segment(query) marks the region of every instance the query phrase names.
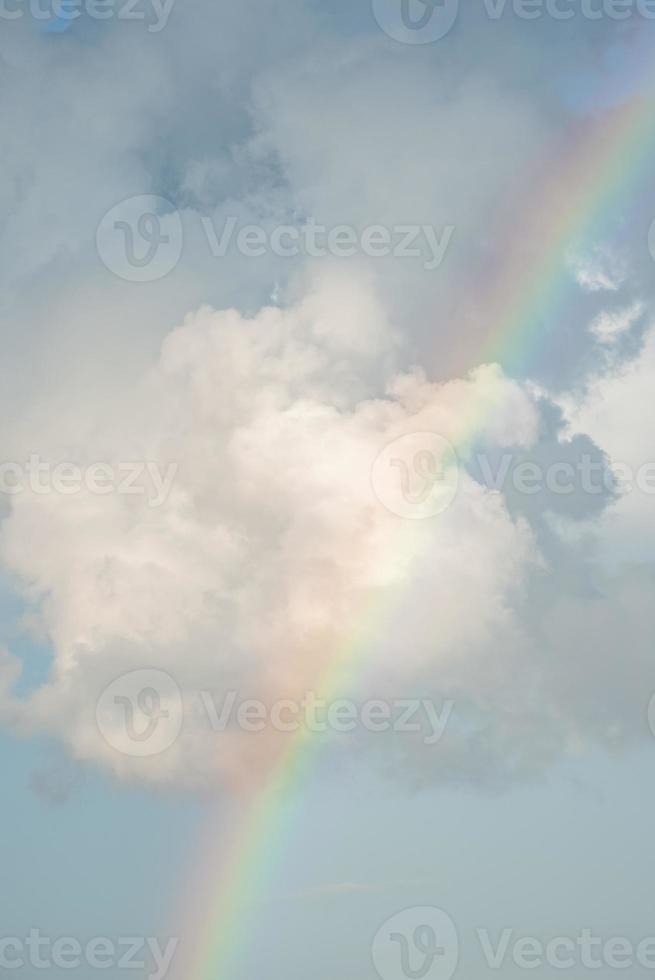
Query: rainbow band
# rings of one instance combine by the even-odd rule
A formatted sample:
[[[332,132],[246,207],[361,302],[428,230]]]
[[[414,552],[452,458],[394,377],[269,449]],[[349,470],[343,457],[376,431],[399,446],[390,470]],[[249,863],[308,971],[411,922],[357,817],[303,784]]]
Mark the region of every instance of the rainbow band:
[[[481,345],[480,362],[501,362],[512,374],[519,371],[538,343],[544,318],[556,316],[571,280],[566,265],[567,249],[587,244],[601,222],[616,208],[618,195],[640,178],[655,144],[653,102],[638,97],[589,124],[581,126],[552,171],[534,206],[526,211],[511,248],[502,258],[503,272],[494,277],[480,304],[481,315],[490,326]],[[253,906],[266,887],[281,851],[291,803],[314,757],[314,741],[308,731],[303,728],[278,748],[271,760],[265,784],[251,800],[249,815],[230,847],[230,856],[223,866],[206,906],[197,910],[205,922],[192,963],[185,972],[186,980],[224,980],[245,945]],[[316,684],[317,695],[328,700],[343,693],[347,671],[362,664],[368,647],[365,628],[340,651]],[[480,424],[467,423],[457,437],[455,449],[465,454],[481,425],[483,410],[481,405],[471,414]]]
[[[622,192],[629,190],[643,178],[655,151],[655,104],[652,99],[638,97],[590,123],[581,124],[578,132],[561,154],[534,206],[524,208],[525,224],[514,230],[515,240],[504,263],[504,269],[485,298],[485,316],[492,327],[481,349],[481,361],[499,361],[509,373],[519,373],[539,347],[545,321],[554,319],[562,309],[572,279],[565,259],[572,249],[583,248],[602,233],[604,223],[616,213]]]

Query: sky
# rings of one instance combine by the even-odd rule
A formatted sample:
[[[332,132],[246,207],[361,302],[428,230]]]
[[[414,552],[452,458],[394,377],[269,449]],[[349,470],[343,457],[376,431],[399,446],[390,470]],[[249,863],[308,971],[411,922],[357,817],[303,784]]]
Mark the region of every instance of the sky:
[[[655,496],[655,205],[651,177],[655,153],[655,4],[642,0],[263,0],[0,0],[0,345],[0,762],[5,780],[1,818],[0,972],[22,978],[71,976],[184,980],[397,980],[508,977],[650,975],[655,968],[651,848],[655,738],[653,507]]]

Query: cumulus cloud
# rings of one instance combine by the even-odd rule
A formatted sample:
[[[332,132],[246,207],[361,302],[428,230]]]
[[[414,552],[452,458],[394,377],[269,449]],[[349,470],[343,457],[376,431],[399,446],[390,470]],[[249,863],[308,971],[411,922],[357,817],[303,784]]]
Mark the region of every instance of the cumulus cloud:
[[[643,345],[632,358],[609,362],[605,370],[591,377],[582,395],[567,397],[563,402],[570,433],[587,432],[614,462],[618,480],[622,486],[620,497],[611,509],[600,531],[605,561],[649,561],[652,554],[652,523],[650,519],[655,483],[655,441],[652,434],[654,422],[651,392],[655,379],[655,333],[650,325]]]
[[[598,495],[517,492],[511,478],[520,464],[643,463],[651,457],[647,420],[654,360],[652,336],[640,347],[652,304],[652,266],[641,200],[630,199],[570,265],[568,299],[543,327],[543,348],[532,379],[508,377],[499,365],[479,363],[483,339],[503,325],[487,322],[486,286],[523,248],[524,215],[586,111],[587,93],[571,93],[570,77],[600,72],[618,25],[574,22],[564,41],[557,25],[505,17],[494,23],[470,9],[439,50],[406,52],[349,4],[320,11],[301,0],[257,3],[258,30],[249,6],[199,0],[175,6],[168,27],[155,37],[129,23],[74,23],[63,36],[47,36],[28,20],[11,23],[0,39],[0,122],[8,138],[0,197],[0,322],[6,378],[0,420],[5,460],[72,461],[81,469],[146,461],[176,476],[160,507],[146,494],[24,492],[2,502],[0,558],[53,654],[51,677],[25,699],[14,694],[21,664],[7,652],[2,656],[2,718],[15,732],[53,734],[76,757],[155,784],[237,784],[267,762],[265,738],[231,730],[218,737],[198,710],[199,691],[235,689],[268,702],[316,687],[337,653],[362,647],[343,683],[358,698],[403,694],[456,699],[457,710],[436,753],[417,736],[381,757],[418,782],[438,774],[480,781],[526,773],[584,744],[619,744],[640,734],[651,622],[648,572],[620,564],[649,559],[650,499],[609,486]],[[211,254],[201,219],[218,226],[231,216],[269,228],[312,218],[330,227],[422,224],[456,229],[442,266],[429,270],[412,260],[361,255],[345,260]],[[155,284],[123,282],[103,266],[94,246],[97,224],[120,200],[142,194],[160,194],[180,211],[185,243],[178,267]],[[127,757],[101,737],[94,709],[100,694],[121,673],[144,669],[168,672],[182,691],[186,720],[175,743],[154,758]],[[428,521],[406,520],[384,507],[385,490],[371,485],[373,463],[397,438],[435,432],[460,451],[458,491],[449,507]],[[480,452],[495,475],[510,453],[509,483],[497,488],[480,471]],[[552,73],[551,32],[557,32],[559,91],[542,83]],[[621,99],[604,91],[592,113]],[[379,737],[361,749],[389,746]]]
[[[543,394],[506,377],[496,365],[482,366],[467,377],[435,385],[418,369],[402,373],[394,366],[398,342],[370,285],[335,272],[309,284],[304,298],[288,309],[266,307],[249,318],[233,310],[199,309],[166,338],[157,361],[135,386],[126,388],[111,418],[88,401],[73,442],[52,441],[46,458],[111,464],[141,459],[177,467],[170,493],[158,508],[143,494],[25,492],[15,495],[0,537],[0,556],[38,611],[39,626],[53,644],[53,664],[49,680],[24,700],[11,695],[19,666],[7,656],[2,715],[20,733],[49,733],[65,744],[75,758],[100,763],[123,777],[205,789],[246,782],[267,765],[278,734],[213,729],[204,698],[209,691],[218,711],[229,690],[267,704],[324,692],[326,671],[345,654],[340,693],[358,700],[427,696],[455,700],[455,711],[437,751],[418,734],[402,741],[402,778],[500,779],[523,773],[590,741],[626,738],[625,719],[641,695],[641,686],[626,682],[609,624],[628,620],[644,589],[643,580],[604,584],[606,595],[568,594],[581,566],[574,548],[544,543],[541,516],[558,501],[531,508],[474,478],[468,434],[473,430],[487,453],[506,451],[549,464],[562,426]],[[178,738],[153,758],[121,752],[98,726],[96,706],[106,686],[128,671],[166,671],[180,690],[185,717]],[[459,483],[451,505],[431,519],[411,521],[385,506],[385,488],[372,484],[373,463],[384,449],[411,433],[436,433],[460,450]],[[388,741],[360,730],[345,745],[376,753]],[[607,501],[565,507],[569,520],[581,520]],[[562,458],[572,460],[596,447],[571,440]],[[380,390],[371,367],[387,363],[388,381]],[[599,641],[603,647],[603,672],[593,668]],[[620,706],[607,703],[609,690],[622,692]],[[646,657],[641,643],[633,652],[636,665]]]
[[[41,607],[42,625],[55,648],[51,680],[23,703],[9,699],[4,708],[19,727],[59,735],[78,757],[101,760],[120,769],[133,767],[102,742],[92,710],[103,685],[122,671],[154,666],[171,672],[185,692],[233,686],[259,697],[297,697],[317,685],[334,655],[353,638],[371,600],[381,610],[370,641],[383,674],[409,678],[435,661],[451,662],[459,650],[482,648],[489,633],[509,619],[508,603],[535,552],[527,523],[512,520],[501,501],[464,474],[456,500],[437,521],[412,528],[382,505],[370,483],[373,462],[384,447],[407,433],[434,432],[455,443],[482,411],[484,433],[499,445],[527,445],[537,437],[538,417],[531,396],[493,367],[481,368],[469,378],[435,386],[419,372],[391,375],[385,392],[371,392],[366,371],[393,351],[393,335],[368,288],[337,278],[321,282],[290,310],[265,308],[250,320],[234,311],[199,310],[165,340],[159,361],[134,390],[126,391],[119,418],[94,418],[74,450],[74,461],[144,459],[177,463],[177,474],[167,503],[154,510],[139,496],[24,492],[15,496],[0,540],[3,560]],[[240,766],[238,739],[220,744],[199,718],[157,765],[133,764],[155,778],[202,779]],[[473,619],[456,599],[465,592],[477,609]],[[49,447],[52,460],[64,452],[61,444]]]

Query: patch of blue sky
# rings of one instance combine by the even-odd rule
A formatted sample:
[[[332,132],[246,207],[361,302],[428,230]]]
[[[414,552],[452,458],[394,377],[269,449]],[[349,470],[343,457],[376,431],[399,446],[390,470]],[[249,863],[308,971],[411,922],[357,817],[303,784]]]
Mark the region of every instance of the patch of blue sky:
[[[8,578],[0,575],[0,645],[5,647],[21,662],[21,674],[13,690],[15,696],[24,698],[47,682],[53,659],[52,648],[48,642],[35,637],[28,627],[27,618],[34,611],[33,607],[18,595]]]

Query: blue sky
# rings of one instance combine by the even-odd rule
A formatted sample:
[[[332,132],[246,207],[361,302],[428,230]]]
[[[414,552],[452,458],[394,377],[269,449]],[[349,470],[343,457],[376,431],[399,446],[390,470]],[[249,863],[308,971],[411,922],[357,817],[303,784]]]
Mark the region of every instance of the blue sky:
[[[398,929],[419,963],[418,927],[435,906],[452,919],[460,939],[457,969],[436,958],[423,974],[429,979],[585,975],[587,967],[488,965],[477,935],[573,941],[588,927],[604,941],[654,937],[650,855],[655,674],[652,653],[655,335],[653,328],[654,207],[648,167],[633,171],[634,140],[625,142],[625,180],[588,226],[594,230],[556,257],[561,299],[533,312],[538,335],[513,362],[489,346],[523,285],[520,256],[537,263],[549,240],[548,193],[574,212],[603,167],[591,157],[573,181],[561,161],[652,93],[654,21],[627,0],[620,20],[611,0],[564,4],[573,17],[520,16],[521,4],[462,3],[451,29],[431,39],[401,26],[401,0],[229,4],[216,0],[108,4],[101,19],[92,0],[80,0],[78,17],[21,2],[1,8],[0,324],[4,384],[0,393],[0,760],[4,777],[0,940],[22,941],[36,928],[48,937],[179,940],[169,980],[301,980],[405,980]],[[352,699],[353,731],[319,733],[307,774],[295,783],[282,844],[263,826],[261,882],[243,852],[236,869],[249,901],[233,905],[246,938],[226,967],[202,952],[205,935],[231,931],[215,908],[228,859],[293,738],[280,719],[303,714],[307,693]],[[397,712],[398,700],[414,699],[423,729],[375,731],[363,718],[373,702]],[[212,713],[231,693],[265,718],[256,734],[235,713],[222,728]],[[26,965],[13,975],[67,977],[71,969]],[[415,21],[437,24],[422,0],[408,0]],[[601,475],[598,493],[581,478],[586,459]],[[106,969],[80,968],[115,980],[127,973],[115,960]],[[326,695],[325,678],[341,653],[346,665]],[[520,479],[527,465],[541,487],[533,494]],[[605,960],[594,975],[610,979],[618,968]]]
[[[393,795],[375,779],[348,776],[346,795],[340,777],[309,784],[298,807],[293,833],[274,879],[252,912],[252,947],[235,976],[267,970],[273,975],[302,976],[310,969],[318,976],[372,976],[369,943],[380,924],[397,910],[416,905],[437,905],[454,916],[460,929],[462,962],[473,977],[487,975],[474,934],[480,925],[499,932],[509,924],[526,935],[576,935],[582,925],[636,938],[652,934],[651,869],[648,857],[651,751],[624,762],[595,758],[557,770],[546,780],[497,796],[472,797],[471,793],[431,790],[418,797]],[[3,739],[2,756],[8,791],[4,814],[3,866],[13,889],[2,897],[5,934],[23,936],[35,923],[45,934],[86,936],[162,935],[170,924],[170,901],[188,881],[188,858],[209,814],[201,806],[118,788],[99,776],[88,776],[65,805],[47,806],[27,785],[26,774],[52,760],[51,746],[25,746]],[[331,891],[344,882],[367,887]],[[123,972],[102,971],[111,978]],[[612,969],[596,973],[610,978]]]

